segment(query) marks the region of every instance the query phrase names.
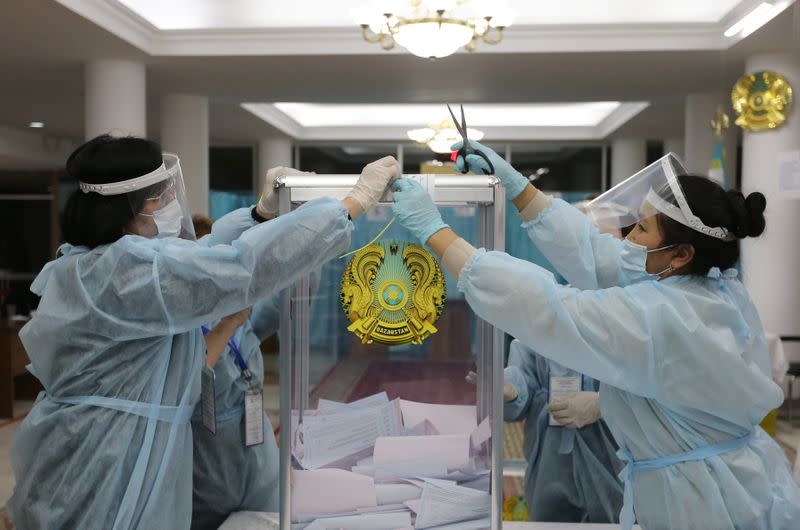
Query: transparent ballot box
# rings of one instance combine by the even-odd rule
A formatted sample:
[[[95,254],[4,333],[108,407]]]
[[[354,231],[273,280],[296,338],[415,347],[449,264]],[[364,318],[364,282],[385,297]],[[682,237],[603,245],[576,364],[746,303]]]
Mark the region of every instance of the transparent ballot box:
[[[503,415],[502,407],[504,334],[474,315],[457,287],[455,279],[444,273],[437,258],[397,222],[393,222],[390,192],[383,203],[356,219],[349,254],[332,261],[283,292],[280,329],[280,520],[282,529],[363,528],[437,528],[460,522],[460,528],[500,528],[502,515]],[[420,181],[431,192],[445,222],[476,247],[503,250],[505,238],[505,201],[502,187],[494,176],[406,175]],[[357,181],[358,175],[281,176],[277,184],[281,214],[322,196],[342,199]],[[470,370],[479,374],[475,383],[465,380]]]

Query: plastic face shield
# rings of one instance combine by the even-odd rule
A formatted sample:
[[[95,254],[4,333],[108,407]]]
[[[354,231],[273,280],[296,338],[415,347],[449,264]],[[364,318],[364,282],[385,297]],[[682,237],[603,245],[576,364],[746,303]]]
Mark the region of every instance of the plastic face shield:
[[[179,237],[190,240],[196,239],[187,200],[181,168],[177,155],[164,152],[162,165],[150,173],[128,180],[105,184],[80,183],[81,190],[85,193],[94,192],[104,196],[125,194],[134,215],[131,232],[147,237]]]
[[[692,213],[677,177],[687,173],[682,163],[674,153],[669,153],[595,199],[586,206],[586,214],[595,225],[602,231],[620,230],[634,225],[645,218],[661,213],[686,226],[707,235],[727,241],[735,239],[724,227],[708,227]]]

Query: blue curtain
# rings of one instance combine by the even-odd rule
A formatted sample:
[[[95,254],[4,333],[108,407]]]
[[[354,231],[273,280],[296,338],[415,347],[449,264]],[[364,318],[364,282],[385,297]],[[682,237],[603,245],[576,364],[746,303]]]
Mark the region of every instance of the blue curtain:
[[[242,207],[251,206],[255,204],[257,200],[257,196],[251,192],[235,192],[210,190],[210,217],[215,221],[224,215],[232,211]]]

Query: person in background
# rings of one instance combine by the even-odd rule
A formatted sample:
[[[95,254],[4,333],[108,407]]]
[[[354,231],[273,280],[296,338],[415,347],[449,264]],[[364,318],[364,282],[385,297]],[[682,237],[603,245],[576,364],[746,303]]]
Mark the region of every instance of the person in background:
[[[207,216],[199,214],[193,214],[192,217],[192,222],[194,229],[196,237],[199,239],[210,233],[212,226],[213,222],[211,218]]]

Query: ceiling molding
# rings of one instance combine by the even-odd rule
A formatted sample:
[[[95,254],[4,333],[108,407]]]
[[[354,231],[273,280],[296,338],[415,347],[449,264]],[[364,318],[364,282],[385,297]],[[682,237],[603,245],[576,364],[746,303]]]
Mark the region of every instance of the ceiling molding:
[[[409,126],[334,126],[304,127],[270,103],[241,103],[243,108],[298,141],[304,142],[313,141],[377,141],[404,142],[408,141],[407,133]],[[591,126],[546,126],[528,127],[480,126],[488,141],[537,141],[552,140],[565,141],[588,140],[602,140],[648,107],[648,102],[625,102],[597,125]]]
[[[160,30],[117,0],[56,0],[61,4],[95,23],[152,56],[240,56],[299,55],[373,55],[389,53],[402,54],[409,53],[399,48],[388,52],[363,40],[357,27],[297,28],[173,30]],[[538,25],[513,25],[505,31],[503,42],[497,46],[481,46],[473,53],[528,53],[648,51],[724,50],[736,44],[740,39],[724,37],[723,32],[734,22],[758,4],[761,0],[743,0],[718,23]]]
[[[115,1],[97,0],[55,0],[60,4],[101,27],[143,51],[151,55],[154,40],[158,34],[157,28],[123,5]]]

